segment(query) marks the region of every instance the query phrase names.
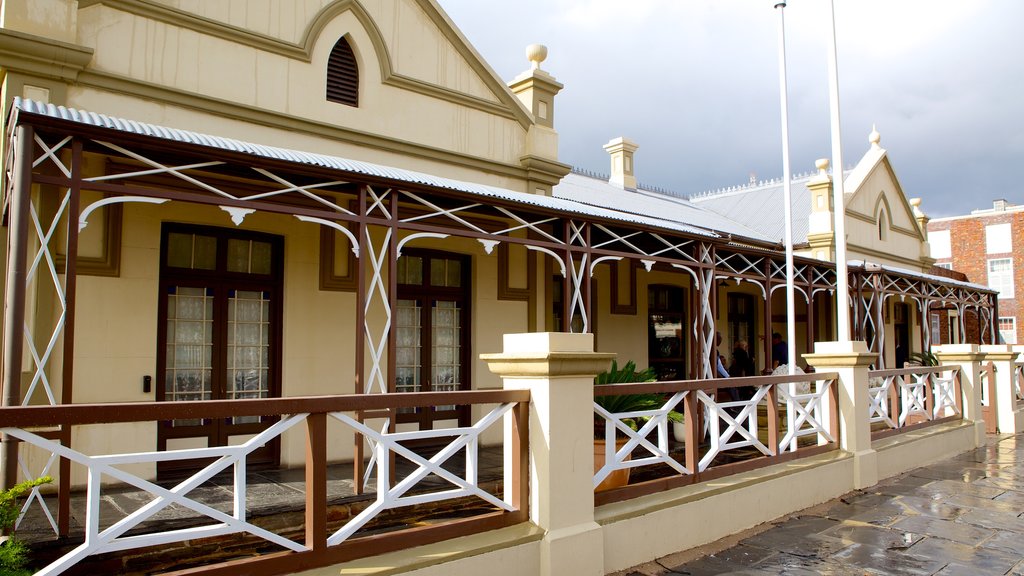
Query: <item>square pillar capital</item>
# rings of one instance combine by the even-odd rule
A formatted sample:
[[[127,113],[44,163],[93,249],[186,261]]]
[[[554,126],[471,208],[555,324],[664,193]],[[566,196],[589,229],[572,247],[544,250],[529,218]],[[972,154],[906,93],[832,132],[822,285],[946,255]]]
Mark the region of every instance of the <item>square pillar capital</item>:
[[[869,352],[866,342],[861,341],[850,341],[846,342],[815,342],[814,353],[803,355],[806,362],[818,369],[832,369],[845,367],[854,368],[870,366],[877,358],[878,354]]]
[[[948,344],[933,347],[932,350],[941,363],[950,363],[981,362],[985,360],[985,353],[982,352],[980,346],[975,344]]]
[[[608,369],[612,360],[617,356],[613,353],[599,353],[593,351],[593,334],[548,333],[529,333],[525,334],[504,334],[504,348],[502,353],[481,354],[480,359],[487,363],[489,369],[503,378],[554,378],[581,377],[592,378]]]

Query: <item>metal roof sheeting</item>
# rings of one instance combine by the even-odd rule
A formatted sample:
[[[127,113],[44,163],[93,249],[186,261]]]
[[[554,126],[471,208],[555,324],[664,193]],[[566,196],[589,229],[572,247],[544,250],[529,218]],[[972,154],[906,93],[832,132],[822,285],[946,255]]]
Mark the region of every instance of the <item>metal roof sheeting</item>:
[[[748,187],[739,190],[693,198],[691,202],[703,208],[757,230],[762,236],[773,242],[782,242],[785,234],[784,201],[784,191],[782,182],[770,184]],[[806,186],[811,177],[793,179],[791,184],[793,229],[792,236],[794,244],[806,243],[809,230],[809,219],[812,204],[809,190]]]
[[[553,192],[556,197],[594,206],[608,208],[616,211],[636,214],[653,215],[660,220],[676,223],[684,222],[722,233],[731,234],[765,242],[776,242],[778,238],[774,239],[758,230],[699,206],[683,198],[671,196],[658,192],[647,191],[642,189],[626,190],[613,185],[599,178],[575,173],[571,173],[562,179]]]
[[[262,157],[315,166],[398,181],[425,185],[564,212],[623,222],[705,237],[719,237],[716,233],[681,222],[677,222],[593,206],[568,199],[531,194],[485,185],[440,177],[424,173],[339,157],[276,147],[129,120],[16,97],[14,101],[15,116],[21,112],[107,129]]]

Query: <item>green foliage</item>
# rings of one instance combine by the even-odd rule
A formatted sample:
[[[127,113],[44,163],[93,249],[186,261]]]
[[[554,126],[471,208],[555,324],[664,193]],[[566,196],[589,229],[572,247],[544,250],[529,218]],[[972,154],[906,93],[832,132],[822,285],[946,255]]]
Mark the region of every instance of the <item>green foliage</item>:
[[[595,385],[626,383],[652,382],[656,381],[656,374],[652,368],[647,368],[641,371],[636,371],[636,366],[634,361],[630,360],[620,369],[618,368],[617,361],[613,359],[610,370],[600,373],[595,379]]]
[[[664,405],[665,399],[659,394],[623,394],[622,395],[596,396],[593,401],[612,414],[651,410],[655,410]],[[599,374],[595,379],[595,385],[656,382],[656,374],[652,368],[648,368],[638,371],[634,361],[629,361],[620,369],[614,359],[610,370]],[[643,419],[639,418],[629,418],[621,420],[634,431],[638,429]],[[681,413],[673,411],[668,416],[672,422],[682,422],[684,417]],[[595,412],[595,426],[603,423],[603,418]],[[595,435],[603,438],[603,433],[595,431]]]
[[[908,358],[911,363],[916,363],[922,366],[939,366],[939,359],[931,351],[925,351],[923,352],[912,352]]]
[[[7,490],[0,491],[0,530],[12,529],[20,512],[19,500],[28,494],[35,487],[52,481],[51,477],[45,476],[36,479],[23,482]],[[32,571],[24,568],[28,560],[27,556],[28,550],[24,544],[17,540],[12,536],[0,543],[0,576],[15,576],[30,575]]]
[[[27,576],[32,574],[32,570],[23,567],[27,564],[27,547],[21,542],[12,538],[9,538],[0,544],[0,576]]]

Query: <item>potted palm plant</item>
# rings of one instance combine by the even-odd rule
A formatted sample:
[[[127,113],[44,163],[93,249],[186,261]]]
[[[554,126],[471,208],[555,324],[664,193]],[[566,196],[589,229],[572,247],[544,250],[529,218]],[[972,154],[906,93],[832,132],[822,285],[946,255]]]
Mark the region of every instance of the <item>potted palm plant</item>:
[[[663,406],[665,401],[662,396],[655,394],[621,394],[621,395],[596,396],[593,402],[611,414],[619,414],[655,410]],[[656,382],[656,375],[652,367],[637,371],[635,362],[629,361],[620,368],[613,359],[610,370],[599,374],[595,379],[595,385],[601,385],[648,382]],[[595,411],[594,416],[594,469],[595,473],[604,466],[607,446],[605,432],[605,419]],[[615,470],[596,487],[596,492],[624,486],[628,483],[630,469]],[[638,430],[646,419],[641,417],[620,419],[624,424],[634,430]],[[616,450],[621,449],[627,441],[626,436],[616,433]],[[683,415],[674,411],[669,413],[669,419],[674,422],[683,422]]]

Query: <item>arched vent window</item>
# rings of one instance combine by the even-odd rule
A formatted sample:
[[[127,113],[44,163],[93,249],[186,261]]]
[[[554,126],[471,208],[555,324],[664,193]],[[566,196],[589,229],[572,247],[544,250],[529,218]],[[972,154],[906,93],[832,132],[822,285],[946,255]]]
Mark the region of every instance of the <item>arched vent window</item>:
[[[333,48],[329,57],[327,68],[326,95],[327,100],[355,107],[358,107],[358,87],[359,81],[358,66],[352,49],[347,39],[342,36]]]
[[[888,223],[888,217],[886,212],[883,207],[879,212],[877,225],[878,231],[878,237],[880,241],[887,241]]]

